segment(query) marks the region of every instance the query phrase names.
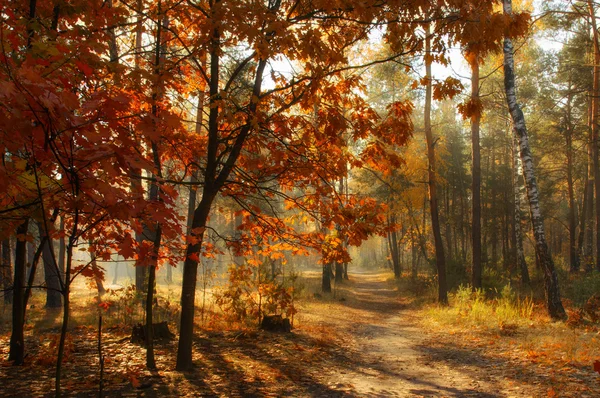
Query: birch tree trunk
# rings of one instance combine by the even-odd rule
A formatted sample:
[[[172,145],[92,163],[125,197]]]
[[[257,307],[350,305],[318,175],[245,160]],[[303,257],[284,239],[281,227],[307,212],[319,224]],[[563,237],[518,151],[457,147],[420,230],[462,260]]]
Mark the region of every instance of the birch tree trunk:
[[[515,132],[519,141],[520,156],[523,167],[523,172],[529,204],[535,240],[536,255],[544,273],[546,303],[549,314],[553,319],[562,319],[567,316],[562,305],[557,276],[553,261],[548,248],[545,236],[544,222],[540,207],[539,196],[532,155],[529,147],[528,136],[524,115],[517,101],[514,66],[513,47],[511,39],[505,37],[503,46],[504,60],[504,82],[508,106],[513,123]],[[503,7],[505,15],[512,18],[512,0],[503,0]]]
[[[512,140],[513,144],[512,147],[513,165],[514,169],[512,174],[513,178],[514,200],[514,229],[516,256],[517,268],[519,269],[521,276],[521,281],[523,285],[530,285],[530,278],[527,265],[524,254],[522,230],[521,227],[521,197],[519,179],[519,153],[518,140],[515,133]]]
[[[427,81],[425,102],[424,119],[424,123],[427,146],[428,159],[429,195],[430,209],[432,224],[432,229],[434,237],[435,251],[438,281],[438,302],[444,304],[448,304],[445,259],[443,243],[440,228],[436,180],[436,165],[435,152],[432,132],[431,121],[432,83],[431,61],[430,56],[431,47],[430,38],[430,28],[428,28],[426,42],[426,77]]]

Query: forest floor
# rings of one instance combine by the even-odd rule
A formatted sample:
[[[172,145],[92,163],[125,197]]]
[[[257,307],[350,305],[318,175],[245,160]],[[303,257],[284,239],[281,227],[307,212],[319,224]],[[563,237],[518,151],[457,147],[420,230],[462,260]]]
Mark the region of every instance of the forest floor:
[[[481,333],[436,325],[427,320],[427,311],[400,294],[387,272],[350,273],[351,281],[335,289],[332,297],[325,298],[317,293],[301,301],[293,333],[281,334],[245,329],[228,331],[199,330],[194,345],[195,371],[182,373],[173,371],[177,346],[175,341],[157,345],[156,354],[159,371],[145,371],[145,349],[128,341],[129,329],[113,326],[104,331],[103,352],[105,356],[104,397],[161,397],[176,396],[239,397],[286,396],[339,397],[353,396],[368,397],[600,397],[600,376],[589,366],[544,359],[544,353],[533,353],[520,343],[519,334],[527,334],[529,330],[511,330],[506,333]],[[0,396],[34,397],[53,395],[53,363],[57,331],[29,327],[26,342],[29,354],[24,367],[13,367],[7,360],[9,334],[4,324],[0,342]],[[99,377],[96,328],[92,326],[76,326],[70,336],[63,380],[64,396],[97,396]],[[315,284],[319,276],[317,272],[304,274],[306,280]]]

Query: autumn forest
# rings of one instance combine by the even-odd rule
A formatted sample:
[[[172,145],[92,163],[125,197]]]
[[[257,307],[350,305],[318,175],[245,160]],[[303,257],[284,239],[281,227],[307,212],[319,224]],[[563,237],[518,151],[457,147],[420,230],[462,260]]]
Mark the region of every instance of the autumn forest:
[[[599,2],[588,0],[33,0],[0,2],[0,396],[123,396],[506,397],[593,397],[600,393],[600,59]]]

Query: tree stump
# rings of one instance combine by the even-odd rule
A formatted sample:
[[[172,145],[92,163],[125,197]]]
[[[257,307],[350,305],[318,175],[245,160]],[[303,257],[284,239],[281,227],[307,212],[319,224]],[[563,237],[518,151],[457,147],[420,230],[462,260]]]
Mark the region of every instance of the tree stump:
[[[289,318],[284,318],[280,315],[267,315],[263,317],[260,327],[263,330],[274,332],[283,332],[287,333],[291,332],[291,326]]]
[[[165,322],[155,323],[153,325],[153,334],[154,340],[167,341],[172,340],[175,336],[169,329],[166,320]],[[147,327],[139,323],[133,327],[130,342],[136,344],[145,344]]]

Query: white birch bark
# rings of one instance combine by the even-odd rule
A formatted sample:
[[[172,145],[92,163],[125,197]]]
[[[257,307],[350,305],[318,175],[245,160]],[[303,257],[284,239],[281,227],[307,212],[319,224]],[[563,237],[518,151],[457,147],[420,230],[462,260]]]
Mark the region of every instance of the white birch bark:
[[[508,107],[519,143],[520,156],[523,168],[523,172],[529,204],[534,234],[536,255],[544,273],[546,302],[549,315],[555,319],[565,318],[566,314],[561,301],[556,271],[545,237],[544,222],[539,203],[539,192],[535,175],[534,164],[528,140],[528,134],[524,115],[517,101],[514,67],[514,51],[511,39],[505,37],[503,46],[504,60],[504,83]],[[505,15],[512,17],[512,0],[503,0],[503,7]]]
[[[512,152],[514,169],[513,172],[514,202],[514,221],[515,235],[516,257],[517,266],[521,274],[521,279],[524,284],[529,284],[530,281],[528,269],[524,254],[523,241],[521,225],[521,196],[519,180],[519,156],[518,141],[515,133],[513,136],[513,141]]]

